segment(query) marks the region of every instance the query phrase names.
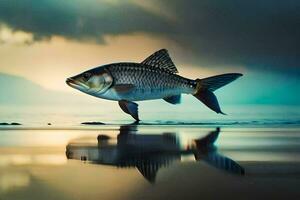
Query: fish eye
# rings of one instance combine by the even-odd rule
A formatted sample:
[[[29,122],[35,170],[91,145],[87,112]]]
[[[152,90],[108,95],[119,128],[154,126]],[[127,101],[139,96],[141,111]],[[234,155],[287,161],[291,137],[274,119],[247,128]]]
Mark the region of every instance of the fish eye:
[[[89,80],[91,76],[91,73],[87,72],[83,74],[83,78],[86,80]]]

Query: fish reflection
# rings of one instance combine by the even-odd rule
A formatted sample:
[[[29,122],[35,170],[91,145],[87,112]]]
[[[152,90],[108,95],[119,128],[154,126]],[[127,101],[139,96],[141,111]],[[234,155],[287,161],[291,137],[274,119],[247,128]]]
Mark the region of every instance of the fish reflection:
[[[119,134],[116,138],[112,138],[106,135],[100,135],[97,137],[98,143],[94,145],[79,143],[69,143],[66,148],[66,155],[68,159],[75,159],[90,162],[96,164],[117,166],[118,167],[136,167],[143,176],[150,182],[155,182],[156,175],[159,169],[163,167],[167,167],[174,162],[181,161],[182,156],[187,156],[192,155],[196,161],[203,161],[212,166],[230,173],[242,175],[244,174],[244,169],[236,162],[218,153],[217,148],[214,144],[218,137],[220,132],[220,128],[210,132],[204,137],[192,140],[184,147],[180,146],[180,141],[175,133],[149,134],[138,134],[137,126],[121,126]]]

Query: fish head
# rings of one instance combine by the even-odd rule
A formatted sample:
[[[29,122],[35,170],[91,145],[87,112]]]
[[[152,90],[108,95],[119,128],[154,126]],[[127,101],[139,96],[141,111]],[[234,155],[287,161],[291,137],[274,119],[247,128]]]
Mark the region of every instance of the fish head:
[[[108,88],[112,85],[113,81],[113,79],[108,70],[104,67],[99,67],[84,72],[80,74],[74,76],[67,79],[66,82],[70,87],[91,95],[95,95],[103,93],[108,90]]]

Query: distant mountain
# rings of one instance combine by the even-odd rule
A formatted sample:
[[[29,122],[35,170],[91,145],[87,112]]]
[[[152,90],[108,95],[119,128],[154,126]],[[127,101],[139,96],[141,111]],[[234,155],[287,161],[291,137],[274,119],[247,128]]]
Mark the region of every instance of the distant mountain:
[[[50,90],[46,89],[39,85],[31,81],[24,78],[18,76],[0,73],[0,104],[42,104],[65,103],[72,99],[74,95],[62,92]]]

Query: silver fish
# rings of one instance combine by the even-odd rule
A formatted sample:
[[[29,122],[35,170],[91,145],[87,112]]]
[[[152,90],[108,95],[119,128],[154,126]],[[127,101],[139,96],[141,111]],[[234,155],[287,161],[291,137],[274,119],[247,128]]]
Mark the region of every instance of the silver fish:
[[[118,101],[121,108],[124,112],[131,115],[135,120],[139,121],[138,112],[138,105],[133,101],[138,101],[156,99],[163,99],[169,103],[174,104],[179,104],[181,100],[181,94],[191,94],[193,95],[211,109],[217,113],[225,114],[221,110],[217,99],[213,92],[217,89],[233,81],[243,75],[239,73],[231,73],[200,79],[193,80],[180,76],[176,67],[170,57],[166,49],[161,49],[150,56],[141,63],[126,62],[109,64],[94,68],[67,79],[66,82],[69,86],[88,94],[96,97],[111,100]]]

